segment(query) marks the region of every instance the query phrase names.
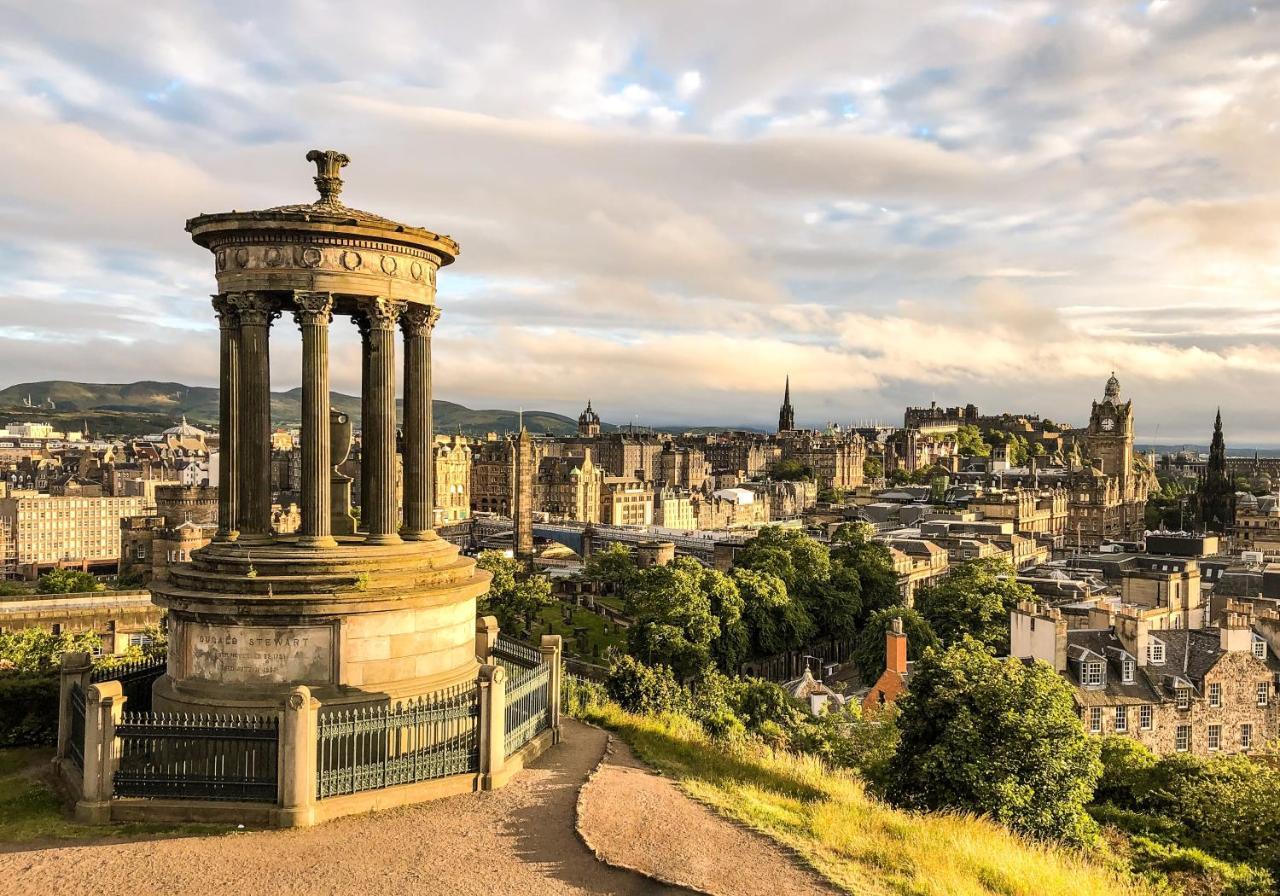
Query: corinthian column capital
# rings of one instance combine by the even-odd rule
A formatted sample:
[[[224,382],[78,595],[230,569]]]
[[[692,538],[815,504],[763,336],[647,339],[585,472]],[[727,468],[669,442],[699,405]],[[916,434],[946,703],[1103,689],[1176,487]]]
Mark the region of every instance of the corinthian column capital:
[[[280,316],[280,312],[274,302],[265,295],[255,292],[227,293],[230,304],[235,310],[242,324],[265,326],[269,326],[273,320]]]
[[[411,304],[400,314],[399,323],[403,333],[407,337],[430,336],[440,315],[439,307]]]
[[[358,304],[363,320],[358,323],[362,330],[393,330],[407,303],[380,297],[361,299]]]
[[[295,307],[293,314],[297,326],[328,324],[332,318],[333,301],[331,293],[327,292],[295,290],[293,294],[293,300]]]
[[[219,323],[220,329],[226,330],[238,328],[239,322],[238,313],[231,301],[228,294],[216,294],[211,296],[213,307]]]

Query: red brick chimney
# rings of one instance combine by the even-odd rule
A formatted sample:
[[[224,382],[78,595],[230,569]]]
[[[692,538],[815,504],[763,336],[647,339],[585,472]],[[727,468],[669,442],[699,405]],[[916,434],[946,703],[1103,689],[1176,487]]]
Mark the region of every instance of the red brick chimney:
[[[886,671],[904,675],[907,671],[907,638],[903,631],[902,621],[901,617],[895,617],[892,621],[891,627],[886,633]]]

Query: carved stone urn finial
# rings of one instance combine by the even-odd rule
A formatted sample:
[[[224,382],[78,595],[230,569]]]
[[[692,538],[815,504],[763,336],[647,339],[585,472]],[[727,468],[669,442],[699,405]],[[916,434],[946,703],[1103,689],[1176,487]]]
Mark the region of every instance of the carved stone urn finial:
[[[307,153],[306,160],[317,164],[317,173],[314,182],[320,194],[317,205],[333,206],[341,205],[337,198],[341,192],[343,182],[338,172],[350,162],[347,155],[331,150],[312,150]]]

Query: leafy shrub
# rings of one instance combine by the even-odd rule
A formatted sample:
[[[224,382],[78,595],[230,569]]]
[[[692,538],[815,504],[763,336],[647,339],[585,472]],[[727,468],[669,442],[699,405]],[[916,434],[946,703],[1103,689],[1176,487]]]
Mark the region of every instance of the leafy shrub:
[[[685,711],[688,703],[687,692],[682,688],[669,667],[663,666],[646,666],[628,655],[620,655],[611,666],[606,685],[607,695],[627,711],[642,714],[654,714]]]
[[[57,676],[32,674],[0,676],[0,748],[29,745],[51,745],[57,742],[59,683]]]

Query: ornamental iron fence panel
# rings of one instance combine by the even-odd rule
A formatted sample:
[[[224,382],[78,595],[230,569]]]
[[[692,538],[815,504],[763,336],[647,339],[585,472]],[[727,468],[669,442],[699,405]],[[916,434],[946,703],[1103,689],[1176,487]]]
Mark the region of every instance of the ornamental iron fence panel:
[[[472,682],[443,693],[396,706],[356,708],[330,711],[319,718],[317,732],[317,797],[326,798],[479,771],[479,688]]]
[[[86,696],[80,681],[74,681],[70,687],[70,734],[67,744],[70,757],[77,767],[83,772],[84,762],[83,754],[86,730]]]
[[[551,696],[550,689],[552,668],[550,664],[542,664],[512,676],[507,683],[505,698],[505,755],[510,756],[550,726]]]
[[[223,716],[177,713],[126,713],[115,730],[119,748],[117,767],[113,776],[114,794],[118,797],[170,798],[230,801],[277,802],[278,783],[279,719],[273,716]]]
[[[164,654],[128,663],[95,670],[91,673],[91,680],[95,682],[113,680],[120,681],[122,693],[127,701],[125,705],[130,713],[150,713],[152,708],[152,689],[155,681],[165,673],[167,668],[167,660]]]
[[[501,660],[506,660],[517,666],[527,668],[534,667],[542,663],[542,655],[538,648],[515,641],[500,634],[493,649],[495,656]]]

